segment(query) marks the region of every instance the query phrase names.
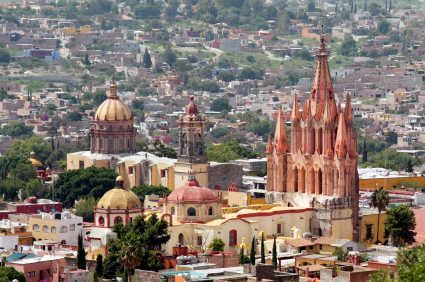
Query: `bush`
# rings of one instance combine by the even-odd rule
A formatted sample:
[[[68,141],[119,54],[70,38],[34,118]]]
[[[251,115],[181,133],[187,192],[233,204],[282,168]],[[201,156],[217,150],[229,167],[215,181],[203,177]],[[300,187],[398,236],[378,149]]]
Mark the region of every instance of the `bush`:
[[[403,183],[406,188],[420,188],[424,187],[419,183],[414,181],[408,181],[401,179],[399,185],[396,187],[400,188],[402,185]]]

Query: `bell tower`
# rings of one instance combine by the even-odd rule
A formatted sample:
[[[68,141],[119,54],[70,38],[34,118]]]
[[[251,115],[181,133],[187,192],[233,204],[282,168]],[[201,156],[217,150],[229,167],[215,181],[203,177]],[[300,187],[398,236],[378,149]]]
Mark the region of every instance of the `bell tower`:
[[[178,121],[179,131],[179,147],[177,161],[174,165],[174,188],[182,186],[187,179],[187,171],[191,169],[197,172],[199,184],[202,186],[208,187],[208,171],[209,163],[207,163],[207,158],[205,144],[205,129],[206,121],[205,116],[199,115],[197,107],[194,102],[194,96],[190,97],[190,102],[186,108],[186,115],[181,114]]]

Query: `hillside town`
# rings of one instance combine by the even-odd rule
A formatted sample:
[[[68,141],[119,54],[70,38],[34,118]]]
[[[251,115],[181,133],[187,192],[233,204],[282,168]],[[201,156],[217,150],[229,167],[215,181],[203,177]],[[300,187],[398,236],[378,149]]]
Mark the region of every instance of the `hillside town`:
[[[0,2],[0,276],[7,282],[186,282],[193,281],[238,282],[302,281],[309,282],[425,282],[425,63],[425,4],[418,0],[341,1],[255,0],[128,0],[122,1],[24,0]]]

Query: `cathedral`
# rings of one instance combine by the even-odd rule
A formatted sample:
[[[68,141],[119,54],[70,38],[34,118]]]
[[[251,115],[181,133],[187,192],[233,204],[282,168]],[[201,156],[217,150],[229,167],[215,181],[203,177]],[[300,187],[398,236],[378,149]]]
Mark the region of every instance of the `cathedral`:
[[[359,184],[357,168],[357,136],[353,124],[353,117],[349,95],[347,95],[344,113],[340,104],[336,105],[327,58],[328,55],[322,38],[317,58],[317,62],[310,97],[305,103],[300,112],[297,96],[294,100],[291,119],[290,143],[288,143],[285,125],[281,109],[279,112],[273,144],[269,135],[266,151],[268,167],[267,180],[267,195],[268,201],[280,202],[289,206],[308,206],[313,208],[313,215],[310,220],[310,230],[314,235],[338,238],[348,238],[358,241],[358,206]]]

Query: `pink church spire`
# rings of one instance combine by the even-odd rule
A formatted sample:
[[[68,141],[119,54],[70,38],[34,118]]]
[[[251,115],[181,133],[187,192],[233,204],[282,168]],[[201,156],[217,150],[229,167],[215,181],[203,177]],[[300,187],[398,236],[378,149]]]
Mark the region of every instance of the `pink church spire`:
[[[344,115],[343,113],[340,113],[337,134],[335,144],[335,151],[337,155],[338,158],[345,158],[347,153],[348,148],[348,144],[346,128],[345,122]]]
[[[275,133],[274,146],[277,152],[280,153],[284,153],[288,151],[287,141],[286,132],[284,121],[281,108],[279,111],[276,127]]]

